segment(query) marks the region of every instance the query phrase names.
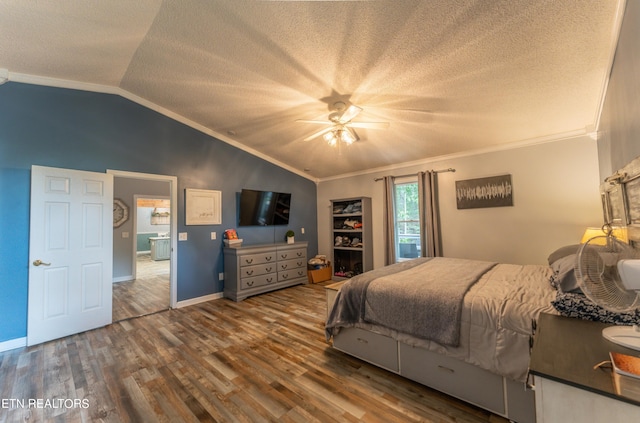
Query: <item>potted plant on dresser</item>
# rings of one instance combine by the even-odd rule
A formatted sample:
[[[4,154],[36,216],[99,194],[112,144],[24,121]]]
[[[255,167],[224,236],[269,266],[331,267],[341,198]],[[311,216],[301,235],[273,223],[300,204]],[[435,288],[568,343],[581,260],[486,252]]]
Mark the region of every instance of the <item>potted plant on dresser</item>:
[[[286,235],[286,239],[288,244],[293,244],[295,241],[294,237],[295,235],[294,231],[290,230],[288,230],[285,235]]]

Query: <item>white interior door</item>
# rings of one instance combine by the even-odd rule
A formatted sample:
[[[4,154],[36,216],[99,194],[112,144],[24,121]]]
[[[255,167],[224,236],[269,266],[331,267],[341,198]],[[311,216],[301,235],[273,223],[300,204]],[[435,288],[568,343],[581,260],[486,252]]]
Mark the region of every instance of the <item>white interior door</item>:
[[[32,345],[110,324],[112,320],[112,267],[113,175],[73,170],[33,166],[31,178],[29,293],[27,344]]]

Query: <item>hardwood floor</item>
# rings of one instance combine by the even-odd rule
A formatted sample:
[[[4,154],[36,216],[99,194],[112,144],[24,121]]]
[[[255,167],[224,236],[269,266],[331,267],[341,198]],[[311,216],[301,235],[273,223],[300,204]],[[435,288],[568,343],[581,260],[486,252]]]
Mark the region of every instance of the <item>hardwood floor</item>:
[[[132,281],[118,282],[113,285],[113,297],[112,318],[114,322],[145,315],[168,309],[170,304],[170,260],[153,261],[148,253],[138,256],[137,263],[136,279]]]
[[[66,422],[85,421],[116,422],[176,422],[189,421],[236,422],[505,422],[498,417],[336,351],[324,339],[325,295],[322,284],[298,286],[250,298],[238,303],[222,299],[127,320],[101,328],[32,347],[0,353],[0,398],[6,406],[0,407],[0,421]],[[42,400],[30,408],[29,400]]]

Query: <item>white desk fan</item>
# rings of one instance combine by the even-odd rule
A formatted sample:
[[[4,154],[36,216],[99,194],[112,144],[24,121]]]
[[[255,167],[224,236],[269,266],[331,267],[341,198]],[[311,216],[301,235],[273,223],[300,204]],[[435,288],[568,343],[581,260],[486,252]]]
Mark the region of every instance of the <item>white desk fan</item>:
[[[591,238],[578,249],[575,266],[576,277],[584,294],[593,302],[612,312],[626,312],[640,308],[640,254],[629,245],[618,240],[612,235]],[[613,342],[640,351],[640,327],[635,326],[616,326],[608,327],[603,330],[603,337]]]

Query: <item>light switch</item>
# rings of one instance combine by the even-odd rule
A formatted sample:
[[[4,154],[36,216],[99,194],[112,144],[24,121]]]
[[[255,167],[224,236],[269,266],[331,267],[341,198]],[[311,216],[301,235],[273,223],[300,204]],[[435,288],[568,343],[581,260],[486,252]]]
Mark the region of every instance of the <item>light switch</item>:
[[[122,238],[129,238],[129,232],[122,232]]]
[[[216,240],[217,236],[216,232],[211,232],[211,240]]]
[[[301,229],[301,234],[305,234],[305,229],[303,226]]]
[[[223,281],[224,279],[224,273],[222,272],[220,273],[219,274],[219,281]]]
[[[179,234],[179,241],[186,241],[187,239],[187,234],[186,232],[182,232],[180,233]]]

